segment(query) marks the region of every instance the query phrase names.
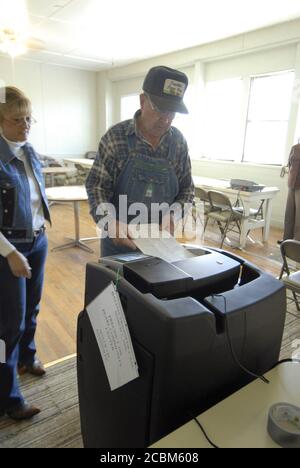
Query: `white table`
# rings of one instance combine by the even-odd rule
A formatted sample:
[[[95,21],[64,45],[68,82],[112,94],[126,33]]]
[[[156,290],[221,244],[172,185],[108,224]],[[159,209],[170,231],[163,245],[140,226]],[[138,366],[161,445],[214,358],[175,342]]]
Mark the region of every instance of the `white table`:
[[[82,249],[93,254],[93,250],[83,243],[100,239],[98,237],[88,238],[80,238],[79,215],[79,206],[81,201],[86,201],[88,198],[85,187],[83,186],[63,186],[61,187],[52,187],[46,189],[46,194],[49,202],[69,202],[73,203],[74,209],[75,231],[75,237],[72,241],[62,245],[54,248],[52,251],[56,251],[61,250],[72,247],[77,247]]]
[[[85,168],[91,169],[93,165],[94,161],[93,159],[81,158],[78,159],[74,158],[68,158],[63,160],[65,161],[64,162],[68,164],[68,163],[77,164]]]
[[[270,380],[270,384],[266,384],[259,380],[253,382],[202,414],[197,418],[214,444],[221,448],[278,448],[277,444],[272,440],[267,431],[267,425],[269,408],[275,403],[284,402],[300,406],[300,362],[283,362],[265,375]],[[192,420],[152,445],[152,448],[211,448],[196,422]]]
[[[198,187],[207,190],[214,190],[219,191],[227,195],[232,200],[236,200],[238,198],[242,201],[244,209],[244,216],[242,219],[240,241],[240,248],[245,248],[247,237],[248,232],[252,229],[263,228],[263,242],[267,241],[269,237],[271,217],[273,199],[280,190],[276,187],[265,187],[262,191],[253,192],[239,191],[230,188],[230,180],[223,179],[216,179],[197,176],[193,176],[193,180],[195,185],[195,190]],[[250,219],[250,207],[254,204],[259,205],[262,200],[265,200],[264,211],[264,217],[260,220]]]

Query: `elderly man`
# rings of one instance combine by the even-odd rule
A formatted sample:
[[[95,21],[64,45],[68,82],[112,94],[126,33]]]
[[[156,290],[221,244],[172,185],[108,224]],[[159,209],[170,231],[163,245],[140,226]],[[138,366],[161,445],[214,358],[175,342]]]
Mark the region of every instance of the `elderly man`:
[[[135,243],[131,240],[127,222],[120,210],[125,195],[126,197],[126,212],[133,203],[143,203],[148,209],[150,214],[153,204],[160,204],[164,203],[170,205],[176,203],[182,206],[193,201],[194,193],[194,188],[191,175],[191,165],[186,141],[180,131],[171,125],[176,113],[188,113],[187,109],[183,102],[184,93],[188,85],[188,78],[184,73],[164,66],[157,66],[150,69],[145,78],[143,85],[143,92],[140,96],[140,109],[135,114],[133,119],[124,121],[112,127],[103,137],[100,142],[98,154],[86,182],[86,186],[92,215],[97,223],[106,213],[101,208],[106,204],[112,204],[115,208],[115,215],[108,224],[108,236],[102,240],[102,257],[131,251],[135,249]]]

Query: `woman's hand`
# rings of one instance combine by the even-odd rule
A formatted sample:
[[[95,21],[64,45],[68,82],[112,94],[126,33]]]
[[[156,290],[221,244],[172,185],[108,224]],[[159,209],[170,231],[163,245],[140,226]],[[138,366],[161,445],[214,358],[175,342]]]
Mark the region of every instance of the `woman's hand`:
[[[6,257],[10,268],[13,275],[19,278],[23,277],[29,279],[31,278],[31,269],[29,264],[27,260],[21,253],[16,250],[15,250]]]

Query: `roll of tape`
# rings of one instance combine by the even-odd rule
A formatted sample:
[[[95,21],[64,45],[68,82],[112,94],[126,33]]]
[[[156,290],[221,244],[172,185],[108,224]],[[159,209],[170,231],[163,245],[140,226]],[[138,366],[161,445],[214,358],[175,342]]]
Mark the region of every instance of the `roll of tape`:
[[[268,422],[268,431],[273,440],[280,446],[286,448],[300,448],[300,408],[288,403],[279,403],[272,405],[269,411]]]

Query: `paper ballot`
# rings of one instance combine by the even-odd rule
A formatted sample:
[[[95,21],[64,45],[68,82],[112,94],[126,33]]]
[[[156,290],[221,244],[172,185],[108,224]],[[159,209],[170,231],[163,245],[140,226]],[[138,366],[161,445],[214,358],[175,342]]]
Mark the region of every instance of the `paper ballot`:
[[[132,239],[141,252],[147,255],[158,257],[169,262],[173,262],[190,258],[195,256],[192,253],[188,251],[180,244],[176,240],[169,232],[164,230],[160,231],[158,225],[156,230],[154,225],[140,225],[138,230],[134,231],[131,228],[130,233],[134,239]]]
[[[124,385],[139,376],[138,369],[132,344],[125,316],[119,296],[114,284],[112,282],[97,298],[88,305],[86,309],[97,340],[107,375],[110,387],[112,391]]]

